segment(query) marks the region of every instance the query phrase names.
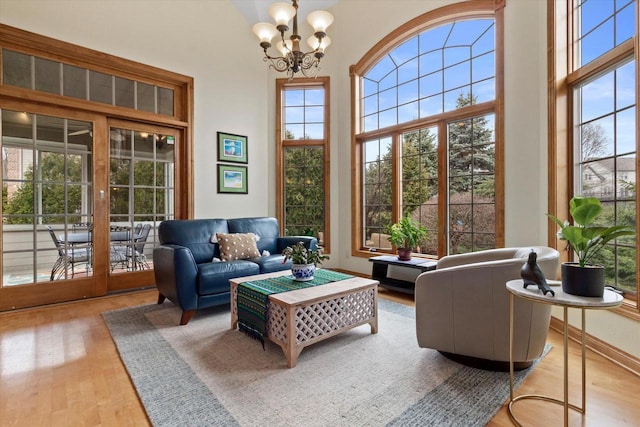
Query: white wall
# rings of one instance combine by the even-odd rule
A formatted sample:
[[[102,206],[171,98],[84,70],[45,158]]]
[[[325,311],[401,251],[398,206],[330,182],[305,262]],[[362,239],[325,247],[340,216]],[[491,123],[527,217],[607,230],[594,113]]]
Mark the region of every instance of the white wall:
[[[251,30],[251,26],[227,0],[152,1],[80,0],[0,0],[0,22],[52,37],[191,76],[195,78],[195,129],[194,144],[195,209],[197,217],[230,217],[275,214],[275,83],[276,73],[267,70]],[[546,1],[508,0],[505,12],[505,145],[506,176],[505,237],[507,246],[546,244],[547,163],[546,148]],[[448,0],[340,0],[330,8],[336,19],[329,32],[334,44],[328,49],[321,74],[331,76],[331,218],[332,254],[327,265],[367,273],[372,269],[368,260],[350,256],[351,222],[350,93],[349,66],[358,62],[371,47],[394,29],[418,15],[454,1]],[[216,130],[246,135],[249,139],[249,195],[217,195],[215,188],[215,136]],[[635,356],[640,358],[640,329],[637,322],[606,312],[588,313],[588,332]]]
[[[271,201],[268,191],[273,187],[273,176],[265,159],[274,157],[274,150],[268,145],[266,112],[274,108],[268,102],[268,75],[262,62],[258,46],[249,25],[235,7],[225,0],[156,1],[152,0],[119,1],[109,0],[0,0],[0,22],[26,30],[175,72],[194,77],[194,151],[195,217],[230,217],[267,215]],[[248,195],[220,195],[216,193],[216,131],[248,135]]]

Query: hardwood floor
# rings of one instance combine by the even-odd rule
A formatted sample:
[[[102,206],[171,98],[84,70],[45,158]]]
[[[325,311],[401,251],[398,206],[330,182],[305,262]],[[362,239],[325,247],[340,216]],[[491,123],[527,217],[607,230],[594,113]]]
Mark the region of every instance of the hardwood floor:
[[[147,426],[149,423],[100,314],[105,311],[141,304],[156,303],[157,292],[150,290],[14,312],[0,313],[0,426],[99,426]],[[583,416],[571,410],[570,421],[572,426],[640,426],[640,378],[592,352],[588,352],[587,381],[587,413]],[[552,330],[548,336],[553,348],[518,389],[517,393],[541,393],[562,397],[562,336]],[[562,406],[534,401],[517,402],[514,410],[525,426],[549,426],[562,424]],[[580,393],[579,346],[575,343],[570,344],[570,396],[573,402],[578,402]],[[380,289],[380,297],[412,305],[412,297]],[[489,426],[512,426],[505,405],[490,423]]]
[[[45,307],[45,308],[0,313],[0,426],[141,426],[150,425],[101,315],[102,312],[123,307],[157,302],[157,291],[144,291]]]

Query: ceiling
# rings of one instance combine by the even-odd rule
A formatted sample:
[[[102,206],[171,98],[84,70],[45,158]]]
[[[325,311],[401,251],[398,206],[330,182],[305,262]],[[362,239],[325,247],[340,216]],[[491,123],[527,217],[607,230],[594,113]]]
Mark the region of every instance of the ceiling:
[[[271,22],[272,20],[268,13],[269,6],[277,1],[284,2],[288,2],[285,0],[231,0],[231,2],[241,13],[250,25],[260,22]],[[298,7],[299,15],[305,18],[311,12],[315,10],[326,10],[339,1],[337,0],[298,0],[299,2]]]

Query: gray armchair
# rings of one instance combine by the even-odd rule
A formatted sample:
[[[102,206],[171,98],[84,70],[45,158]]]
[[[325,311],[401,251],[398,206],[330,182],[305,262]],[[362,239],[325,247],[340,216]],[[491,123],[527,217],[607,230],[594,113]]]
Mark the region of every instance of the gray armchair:
[[[415,280],[416,330],[419,347],[436,349],[446,356],[460,362],[482,368],[496,370],[509,370],[509,297],[505,287],[506,281],[520,278],[520,270],[532,249],[537,253],[537,262],[547,279],[556,279],[559,263],[559,253],[554,249],[546,247],[521,247],[496,249],[443,257],[438,262],[436,270],[423,273]],[[538,304],[514,298],[514,364],[516,369],[525,369],[543,353],[549,326],[551,306]]]

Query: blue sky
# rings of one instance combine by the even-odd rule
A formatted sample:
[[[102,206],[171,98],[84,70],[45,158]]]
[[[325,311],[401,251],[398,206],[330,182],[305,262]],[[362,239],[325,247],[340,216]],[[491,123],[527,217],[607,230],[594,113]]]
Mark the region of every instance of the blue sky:
[[[446,24],[427,31],[404,42],[383,58],[365,74],[364,89],[364,98],[365,130],[372,130],[452,110],[456,108],[456,101],[460,94],[465,95],[471,93],[481,102],[495,99],[494,23],[492,19],[476,19]]]
[[[363,95],[364,131],[372,130],[452,110],[459,95],[471,93],[481,102],[495,98],[494,33],[493,20],[465,20],[443,25],[427,31],[405,42],[386,55],[365,75]],[[586,84],[579,93],[581,97],[580,123],[590,122],[601,126],[608,141],[608,155],[635,152],[635,63],[633,60]],[[580,64],[584,65],[633,36],[635,24],[635,2],[631,0],[585,0],[577,3],[576,16],[579,32],[578,50]],[[618,145],[614,151],[614,142]]]
[[[636,123],[635,118],[635,87],[636,83],[635,62],[632,60],[584,85],[579,92],[580,106],[580,116],[579,123],[590,123],[600,126],[604,131],[607,142],[607,148],[603,156],[616,155],[635,152],[636,143],[635,138]],[[581,37],[578,44],[581,59],[580,63],[584,65],[633,36],[635,23],[635,3],[631,0],[585,0],[578,7],[579,27]]]

